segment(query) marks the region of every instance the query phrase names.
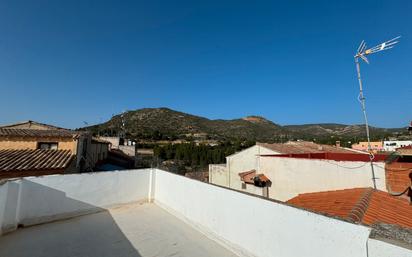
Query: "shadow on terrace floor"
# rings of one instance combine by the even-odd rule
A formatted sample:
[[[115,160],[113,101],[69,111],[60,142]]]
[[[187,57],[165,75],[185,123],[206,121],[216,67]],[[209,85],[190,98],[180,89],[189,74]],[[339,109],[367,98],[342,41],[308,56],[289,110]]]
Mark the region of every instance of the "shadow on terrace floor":
[[[180,220],[154,204],[130,204],[107,210],[67,197],[64,192],[31,181],[25,180],[21,189],[20,220],[25,224],[30,224],[30,215],[37,213],[56,213],[62,209],[67,212],[79,208],[86,210],[99,210],[100,212],[48,223],[23,228],[0,237],[0,257],[6,257],[95,257],[133,257],[154,256],[209,257],[207,256],[233,257],[237,256]],[[3,213],[15,217],[16,208],[15,194],[19,186],[17,183],[13,182],[8,188],[8,195],[12,195],[7,203]],[[25,212],[26,216],[21,217]],[[66,206],[65,210],[62,206]]]
[[[20,219],[24,225],[31,222],[33,213],[49,213],[53,214],[55,210],[65,211],[70,212],[76,209],[88,210],[94,212],[94,214],[82,216],[54,222],[26,227],[4,235],[0,237],[0,256],[26,257],[69,256],[94,256],[105,257],[113,256],[136,257],[142,256],[130,242],[119,227],[109,211],[97,207],[84,202],[67,197],[65,192],[23,179],[21,184],[14,182],[8,182],[8,199],[3,213],[12,217],[16,214],[18,208],[16,205],[16,195],[19,186],[22,186],[21,190]]]

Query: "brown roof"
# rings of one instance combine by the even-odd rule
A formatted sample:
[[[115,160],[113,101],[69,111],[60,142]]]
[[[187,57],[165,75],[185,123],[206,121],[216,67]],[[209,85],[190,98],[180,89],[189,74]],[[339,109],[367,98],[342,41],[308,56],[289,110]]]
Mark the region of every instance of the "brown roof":
[[[256,175],[256,170],[252,170],[248,171],[239,173],[239,175],[241,179],[241,181],[246,182],[244,183],[254,184],[254,181],[253,180]]]
[[[20,129],[4,128],[0,128],[0,137],[57,137],[72,138],[77,136],[81,133],[75,131],[65,130],[51,130],[29,129]]]
[[[356,153],[356,151],[340,147],[315,143],[306,141],[290,141],[284,144],[278,143],[271,144],[265,143],[257,143],[257,145],[264,147],[283,154],[290,154],[311,153],[323,153],[327,152],[338,153]]]
[[[268,182],[270,181],[268,177],[267,177],[263,174],[256,174],[256,170],[253,169],[253,170],[248,171],[239,173],[239,175],[241,179],[241,181],[246,182],[244,183],[254,184],[254,178],[257,177],[263,182]]]
[[[72,160],[74,156],[70,150],[43,150],[39,149],[33,150],[29,149],[19,150],[12,150],[8,149],[6,150],[0,150],[0,172],[5,171],[47,170],[53,169],[65,169],[69,165]]]
[[[67,129],[59,127],[52,125],[42,123],[30,120],[27,121],[19,122],[11,124],[3,125],[0,126],[0,128],[20,128],[25,125],[27,126],[27,129],[31,129],[30,127],[34,125],[34,127],[45,129],[52,129],[63,130],[67,130]]]
[[[395,197],[386,192],[381,191],[370,188],[356,188],[354,189],[349,189],[333,191],[311,193],[301,194],[287,201],[290,204],[310,210],[333,216],[337,216],[350,221],[371,225],[379,223],[393,224],[408,228],[412,228],[412,206],[408,200],[402,197]]]

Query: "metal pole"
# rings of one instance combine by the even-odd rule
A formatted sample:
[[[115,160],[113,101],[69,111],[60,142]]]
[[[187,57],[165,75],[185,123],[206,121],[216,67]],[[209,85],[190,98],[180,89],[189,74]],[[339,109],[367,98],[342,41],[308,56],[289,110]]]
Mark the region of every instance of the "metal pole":
[[[367,138],[368,145],[368,149],[372,174],[372,178],[374,189],[377,189],[376,184],[376,180],[373,163],[374,155],[373,156],[370,140],[370,135],[368,122],[366,110],[365,98],[363,92],[363,87],[361,78],[360,67],[358,57],[355,57],[355,61],[357,70],[357,74],[359,85],[360,92],[358,98],[361,104],[364,117],[365,121],[365,126]]]

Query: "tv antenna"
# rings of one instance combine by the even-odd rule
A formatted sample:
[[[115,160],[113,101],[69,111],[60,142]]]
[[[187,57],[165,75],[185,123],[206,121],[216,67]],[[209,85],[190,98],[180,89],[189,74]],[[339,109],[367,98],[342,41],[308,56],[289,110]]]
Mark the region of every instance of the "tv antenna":
[[[370,134],[369,127],[366,110],[365,99],[363,91],[363,86],[361,76],[359,59],[361,59],[369,65],[369,61],[367,56],[381,51],[388,50],[394,47],[398,42],[399,36],[384,42],[378,45],[371,48],[367,49],[364,39],[359,46],[356,54],[354,57],[357,70],[357,74],[359,85],[360,92],[358,96],[358,99],[361,104],[362,110],[364,116],[366,133],[367,137],[368,145],[368,149],[372,171],[372,176],[374,188],[376,189],[376,180],[373,166],[373,162],[374,156],[372,150],[370,139]]]

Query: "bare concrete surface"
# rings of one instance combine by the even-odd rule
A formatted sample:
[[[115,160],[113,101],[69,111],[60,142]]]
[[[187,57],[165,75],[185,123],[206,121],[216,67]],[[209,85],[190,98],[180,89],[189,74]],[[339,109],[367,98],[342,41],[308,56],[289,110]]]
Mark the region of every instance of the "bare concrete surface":
[[[106,211],[61,221],[24,228],[0,237],[0,257],[97,257],[151,257],[174,256],[197,257],[215,256],[224,257],[235,257],[236,255],[183,222],[154,204],[135,204],[124,206]]]

